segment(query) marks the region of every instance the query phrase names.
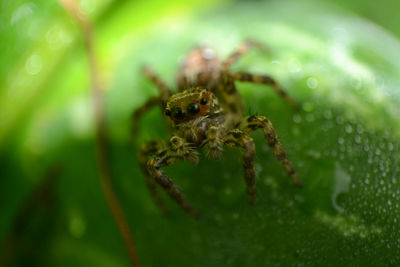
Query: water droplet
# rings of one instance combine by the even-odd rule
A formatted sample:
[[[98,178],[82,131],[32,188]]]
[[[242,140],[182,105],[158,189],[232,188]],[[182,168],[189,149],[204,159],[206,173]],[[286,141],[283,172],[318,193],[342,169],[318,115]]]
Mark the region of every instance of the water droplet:
[[[338,143],[341,145],[344,143],[344,139],[341,137],[338,139]]]
[[[296,123],[300,123],[302,120],[301,115],[299,114],[295,114],[293,117],[293,121]]]
[[[348,134],[352,133],[353,129],[351,125],[349,124],[347,124],[345,128],[346,133],[350,133]]]
[[[344,212],[344,209],[338,205],[337,200],[338,195],[342,193],[346,193],[350,191],[349,190],[351,179],[350,175],[338,164],[336,164],[335,171],[334,191],[333,191],[331,199],[332,199],[332,204],[335,209],[340,212]]]
[[[96,1],[94,0],[82,0],[81,2],[80,0],[79,11],[80,13],[87,15],[91,13],[95,10],[96,6]]]
[[[72,36],[71,36],[62,29],[63,28],[58,25],[56,25],[49,29],[49,30],[46,34],[46,39],[49,44],[51,49],[56,50],[61,48],[66,44],[71,43],[72,39]]]
[[[42,59],[39,55],[33,54],[27,61],[25,67],[26,71],[31,75],[35,75],[39,73],[41,71],[43,63],[42,64]]]
[[[332,114],[331,110],[326,110],[324,113],[324,117],[327,119],[331,119],[332,118]]]
[[[361,125],[357,125],[357,133],[362,134],[364,130],[362,126]]]
[[[308,87],[313,89],[316,88],[317,88],[318,84],[317,78],[316,80],[314,77],[311,77],[307,79],[307,85]]]
[[[299,72],[302,70],[302,67],[300,63],[297,59],[290,59],[288,63],[288,67],[290,72],[294,73]]]
[[[311,150],[310,151],[309,150],[307,154],[309,155],[309,156],[314,158],[317,159],[321,158],[321,153],[319,151]]]
[[[393,144],[389,142],[388,145],[388,150],[391,151],[393,150]]]
[[[339,116],[337,116],[336,119],[337,124],[343,124],[344,120],[343,117]]]
[[[274,189],[278,188],[278,184],[275,179],[274,180],[271,176],[267,176],[264,180],[264,184],[267,186],[269,186],[273,188]]]
[[[361,137],[357,135],[355,138],[355,142],[357,143],[361,143]]]
[[[11,20],[11,25],[13,25],[15,24],[23,18],[33,14],[33,10],[36,6],[35,4],[30,2],[22,5],[15,10],[12,15]]]

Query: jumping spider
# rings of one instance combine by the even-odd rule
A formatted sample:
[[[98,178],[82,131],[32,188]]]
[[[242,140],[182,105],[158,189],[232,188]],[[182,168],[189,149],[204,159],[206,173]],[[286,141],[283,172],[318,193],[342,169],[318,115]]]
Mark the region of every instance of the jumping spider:
[[[165,166],[177,163],[186,159],[195,165],[198,161],[198,154],[195,149],[204,148],[207,155],[216,159],[220,157],[224,145],[243,148],[243,160],[244,176],[247,188],[249,202],[253,204],[255,195],[255,170],[254,166],[255,150],[255,144],[249,134],[256,129],[263,129],[264,135],[276,158],[281,161],[284,167],[296,185],[302,186],[298,176],[283,147],[277,137],[274,127],[266,117],[256,115],[244,117],[242,99],[235,86],[235,81],[250,82],[269,85],[287,102],[293,106],[298,106],[272,78],[265,75],[256,75],[244,72],[230,72],[230,66],[252,47],[264,48],[261,44],[253,41],[247,41],[235,52],[223,61],[218,60],[213,50],[204,47],[193,50],[185,59],[179,70],[177,80],[179,93],[172,94],[166,84],[148,68],[144,68],[144,75],[154,82],[159,90],[159,95],[150,99],[133,114],[132,137],[137,131],[139,117],[147,110],[154,105],[160,105],[166,118],[172,125],[172,137],[167,141],[153,141],[143,145],[139,154],[139,163],[145,175],[147,184],[152,196],[161,212],[165,213],[166,209],[156,189],[157,182],[173,200],[192,216],[196,217],[198,213],[186,200],[176,184],[160,169]]]

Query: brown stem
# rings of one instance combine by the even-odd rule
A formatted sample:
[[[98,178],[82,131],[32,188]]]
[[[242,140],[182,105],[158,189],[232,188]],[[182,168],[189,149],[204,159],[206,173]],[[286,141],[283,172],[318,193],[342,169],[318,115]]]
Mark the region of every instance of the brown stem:
[[[104,104],[103,89],[98,70],[94,48],[93,37],[93,30],[90,22],[83,14],[79,13],[76,1],[74,0],[59,0],[63,6],[79,24],[81,28],[85,42],[89,64],[92,88],[92,93],[93,109],[96,127],[96,151],[101,185],[112,214],[124,241],[129,254],[132,265],[136,267],[141,266],[136,251],[131,231],[124,214],[113,187],[110,172],[108,154],[109,156],[104,111]]]

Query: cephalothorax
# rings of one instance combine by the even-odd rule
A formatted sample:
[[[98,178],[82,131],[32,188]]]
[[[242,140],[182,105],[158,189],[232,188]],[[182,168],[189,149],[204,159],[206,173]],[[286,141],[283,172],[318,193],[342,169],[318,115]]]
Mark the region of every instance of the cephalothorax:
[[[154,141],[143,145],[139,154],[139,163],[145,175],[148,187],[161,212],[166,212],[165,207],[157,191],[156,184],[160,185],[172,199],[191,215],[196,216],[197,212],[185,199],[177,186],[160,168],[185,160],[196,163],[199,159],[196,149],[203,148],[208,156],[219,159],[224,145],[243,148],[243,166],[249,201],[253,204],[255,193],[255,170],[254,166],[255,148],[253,140],[249,135],[253,130],[262,129],[265,137],[276,158],[280,160],[295,184],[301,186],[298,176],[283,147],[278,139],[274,128],[270,121],[264,116],[243,116],[243,107],[241,98],[235,86],[235,81],[243,81],[266,84],[270,85],[283,99],[293,106],[298,106],[271,77],[241,72],[232,73],[229,66],[241,57],[250,47],[255,46],[263,49],[263,46],[253,41],[248,41],[224,61],[219,61],[212,50],[208,48],[199,48],[190,53],[183,63],[178,74],[178,93],[172,94],[168,87],[148,68],[144,68],[145,75],[155,83],[160,91],[159,95],[150,99],[140,108],[134,112],[133,119],[132,136],[136,133],[139,118],[146,110],[155,105],[160,105],[166,118],[172,125],[172,137],[167,141]]]

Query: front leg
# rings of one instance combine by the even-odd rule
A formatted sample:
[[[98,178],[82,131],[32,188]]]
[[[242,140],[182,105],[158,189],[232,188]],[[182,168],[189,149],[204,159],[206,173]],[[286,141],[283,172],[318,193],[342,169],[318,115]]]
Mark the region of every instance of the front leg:
[[[181,138],[177,136],[173,136],[170,140],[168,148],[159,152],[152,158],[148,160],[147,165],[147,171],[150,177],[156,181],[176,203],[180,206],[193,217],[197,217],[198,213],[184,198],[182,193],[177,186],[161,169],[162,167],[174,164],[186,159],[193,163],[197,163],[198,159],[197,153]]]
[[[293,181],[297,186],[301,187],[302,185],[297,173],[287,155],[277,136],[276,132],[272,124],[266,117],[262,116],[257,116],[253,115],[255,116],[250,116],[244,119],[239,127],[240,129],[248,134],[257,129],[262,128],[264,132],[265,139],[266,139],[276,158],[281,161],[284,167],[288,173],[291,177]]]
[[[215,159],[219,159],[222,152],[222,145],[221,132],[219,131],[217,126],[211,126],[208,130],[206,134],[206,142],[205,149],[207,156],[210,156]]]
[[[156,154],[164,150],[165,145],[164,142],[151,141],[151,142],[142,145],[138,156],[139,164],[145,177],[146,184],[151,195],[158,208],[162,214],[166,215],[168,212],[162,199],[157,190],[155,181],[149,173],[147,167],[148,157]]]
[[[254,202],[255,194],[255,169],[254,165],[255,151],[255,147],[253,139],[244,132],[237,129],[233,129],[235,130],[230,131],[224,139],[224,143],[229,146],[236,146],[240,147],[244,150],[243,153],[243,163],[244,177],[247,185],[248,199],[251,204],[255,203]]]

